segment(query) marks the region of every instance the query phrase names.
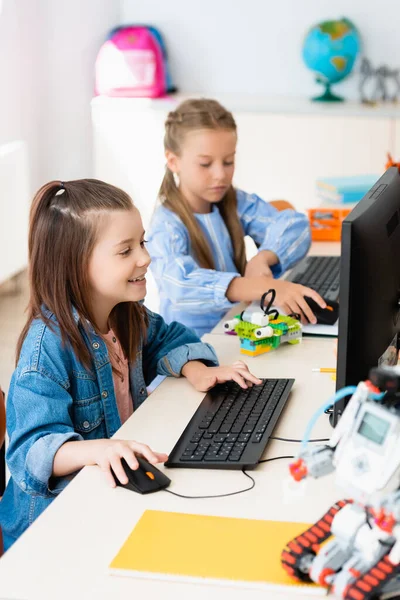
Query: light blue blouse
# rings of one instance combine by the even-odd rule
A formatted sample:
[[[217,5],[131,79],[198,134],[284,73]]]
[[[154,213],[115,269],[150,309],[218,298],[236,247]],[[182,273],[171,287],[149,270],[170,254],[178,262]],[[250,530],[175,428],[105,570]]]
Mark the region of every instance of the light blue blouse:
[[[148,249],[152,258],[151,268],[157,284],[160,296],[160,312],[167,322],[178,321],[194,329],[199,336],[210,331],[219,321],[232,304],[226,297],[226,291],[232,279],[239,275],[233,259],[233,251],[231,239],[217,204],[212,204],[212,212],[205,214],[195,214],[211,248],[216,268],[210,269],[201,268],[194,257],[187,229],[177,215],[162,205],[156,210],[150,226]],[[237,190],[237,210],[245,235],[249,235],[261,250],[271,250],[279,257],[279,263],[272,268],[274,276],[278,277],[302,258],[308,251],[311,239],[308,219],[305,215],[292,210],[279,211],[273,206],[256,195]]]

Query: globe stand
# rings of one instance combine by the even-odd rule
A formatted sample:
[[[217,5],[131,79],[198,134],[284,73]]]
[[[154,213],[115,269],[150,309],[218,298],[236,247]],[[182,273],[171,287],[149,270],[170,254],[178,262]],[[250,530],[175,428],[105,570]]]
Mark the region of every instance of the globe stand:
[[[312,101],[319,102],[343,102],[344,100],[345,99],[332,93],[331,88],[331,84],[326,82],[318,81],[318,83],[323,83],[321,84],[325,85],[325,89],[324,93],[320,96],[319,96],[312,98]]]

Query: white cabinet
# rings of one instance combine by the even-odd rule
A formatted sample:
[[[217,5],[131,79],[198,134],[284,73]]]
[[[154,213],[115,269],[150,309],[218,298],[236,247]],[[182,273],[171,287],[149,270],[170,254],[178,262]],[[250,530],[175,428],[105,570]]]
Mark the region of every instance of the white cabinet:
[[[139,209],[146,228],[153,211],[155,202],[163,175],[165,162],[163,148],[163,139],[164,123],[168,110],[148,110],[141,100],[121,99],[96,99],[92,106],[92,115],[94,142],[95,177],[116,185],[128,192]]]
[[[256,193],[265,199],[282,198],[289,200],[299,209],[309,208],[316,205],[315,182],[320,176],[339,176],[368,173],[379,174],[384,170],[387,152],[392,150],[393,139],[392,132],[394,126],[392,119],[341,116],[256,114],[237,114],[239,140],[235,181],[237,186]]]
[[[300,210],[317,205],[314,182],[321,176],[340,176],[356,174],[381,174],[384,170],[387,152],[391,152],[400,161],[400,108],[393,106],[368,107],[355,103],[323,105],[300,98],[227,97],[217,97],[234,115],[237,122],[239,139],[234,184],[250,192],[255,192],[266,200],[282,198],[289,200]],[[121,187],[129,193],[140,210],[146,228],[153,211],[165,164],[163,149],[164,122],[169,110],[173,110],[184,97],[179,96],[156,100],[144,99],[95,98],[92,104],[92,115],[94,136],[95,176]],[[152,284],[148,303],[156,309]]]
[[[291,200],[300,210],[315,205],[315,180],[320,177],[383,172],[387,152],[391,152],[400,159],[400,108],[393,106],[368,107],[351,102],[326,106],[301,99],[291,98],[236,97],[229,96],[217,98],[233,112],[237,122],[239,139],[234,184],[250,192],[255,192],[266,199],[283,198]],[[165,161],[163,151],[164,122],[169,110],[173,110],[183,97],[178,96],[162,99],[129,99],[97,98],[92,101],[92,117],[94,134],[95,176],[118,185],[130,193],[141,211],[146,225],[152,213],[164,170]]]

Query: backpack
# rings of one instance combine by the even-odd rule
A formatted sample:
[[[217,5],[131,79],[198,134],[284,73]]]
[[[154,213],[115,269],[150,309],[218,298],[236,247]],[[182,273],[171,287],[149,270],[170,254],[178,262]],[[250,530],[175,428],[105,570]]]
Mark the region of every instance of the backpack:
[[[168,91],[174,91],[166,61],[166,51],[163,39],[159,31],[152,27],[130,25],[118,27],[111,31],[106,41],[101,48],[97,57],[95,69],[95,95],[101,95],[119,97],[158,97],[163,95]]]
[[[163,54],[165,71],[166,81],[165,80],[166,88],[166,93],[173,93],[177,92],[177,87],[173,84],[172,79],[170,72],[169,64],[166,46],[164,39],[160,31],[156,27],[152,26],[148,26],[149,31],[153,34],[159,43]]]

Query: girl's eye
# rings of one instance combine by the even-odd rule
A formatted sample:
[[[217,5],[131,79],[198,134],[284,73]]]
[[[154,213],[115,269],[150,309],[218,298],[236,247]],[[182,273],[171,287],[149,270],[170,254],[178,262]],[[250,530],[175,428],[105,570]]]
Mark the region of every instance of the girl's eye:
[[[224,165],[227,166],[231,166],[235,163],[232,161],[228,162],[225,162]]]
[[[140,244],[142,248],[144,248],[146,243],[149,241],[144,239],[143,239]]]
[[[211,163],[207,163],[209,164],[200,164],[201,167],[206,168],[210,167],[211,165]]]
[[[125,257],[129,255],[130,254],[132,250],[131,248],[127,248],[127,249],[121,252],[120,251],[120,255]]]

